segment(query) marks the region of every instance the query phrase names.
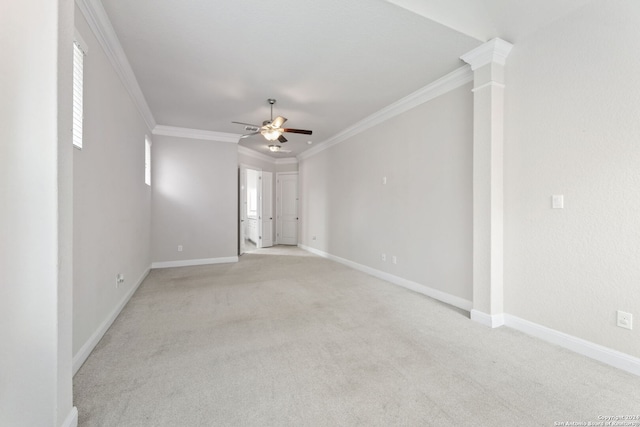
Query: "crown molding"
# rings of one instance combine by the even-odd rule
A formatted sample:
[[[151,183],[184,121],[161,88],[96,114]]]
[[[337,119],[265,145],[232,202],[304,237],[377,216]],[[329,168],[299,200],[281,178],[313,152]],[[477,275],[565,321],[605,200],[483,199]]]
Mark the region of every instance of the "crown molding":
[[[238,145],[238,153],[246,156],[265,161],[271,163],[275,163],[275,159],[269,156],[243,146]]]
[[[505,65],[506,59],[513,47],[512,44],[499,38],[495,38],[481,45],[460,57],[462,60],[470,65],[472,70],[476,70],[476,69],[493,62],[501,65]]]
[[[291,157],[289,158],[281,158],[275,159],[275,164],[277,165],[296,164],[298,163],[298,159],[295,157]]]
[[[469,67],[465,65],[405,97],[374,113],[319,144],[297,156],[298,160],[302,160],[313,156],[364,131],[370,128],[416,107],[435,98],[472,81],[474,76]]]
[[[129,62],[119,41],[106,12],[100,0],[75,0],[75,1],[88,23],[96,38],[100,44],[126,89],[129,93],[136,107],[140,113],[148,128],[151,130],[156,126],[156,122],[136,79]]]
[[[238,143],[241,136],[241,134],[226,133],[213,131],[204,130],[178,127],[160,125],[156,125],[151,132],[155,135],[177,137],[213,141]]]
[[[238,153],[250,157],[268,162],[274,164],[278,165],[291,164],[297,164],[298,162],[297,158],[293,157],[287,158],[277,158],[277,159],[243,146],[238,145]]]

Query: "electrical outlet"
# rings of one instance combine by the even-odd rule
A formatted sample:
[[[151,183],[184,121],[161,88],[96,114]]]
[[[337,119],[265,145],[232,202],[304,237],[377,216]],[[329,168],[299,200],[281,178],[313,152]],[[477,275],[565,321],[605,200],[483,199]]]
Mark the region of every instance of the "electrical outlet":
[[[382,253],[381,256],[381,260],[384,262],[386,262],[386,254]]]
[[[617,313],[617,326],[631,330],[632,328],[632,314],[618,310]]]
[[[396,256],[392,256],[392,262],[393,264],[397,264],[397,258]]]
[[[120,284],[124,283],[124,275],[122,273],[118,273],[116,277],[116,289],[117,287],[118,289]]]
[[[178,245],[177,250],[178,252],[182,252],[183,251],[183,247],[182,245]]]

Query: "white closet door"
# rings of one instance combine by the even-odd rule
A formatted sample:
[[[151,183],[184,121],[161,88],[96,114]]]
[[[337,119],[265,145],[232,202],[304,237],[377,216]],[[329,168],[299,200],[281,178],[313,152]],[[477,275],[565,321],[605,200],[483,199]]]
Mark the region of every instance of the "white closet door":
[[[262,172],[262,234],[261,239],[262,247],[269,247],[273,246],[273,221],[272,198],[272,172]]]
[[[293,245],[297,245],[298,241],[298,173],[278,174],[278,205],[277,219],[278,221],[277,242],[281,244]]]

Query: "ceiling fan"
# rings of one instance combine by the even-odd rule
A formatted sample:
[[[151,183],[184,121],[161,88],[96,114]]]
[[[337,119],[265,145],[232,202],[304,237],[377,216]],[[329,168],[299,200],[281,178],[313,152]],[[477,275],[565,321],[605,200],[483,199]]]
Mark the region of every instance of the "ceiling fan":
[[[241,139],[250,137],[257,134],[261,134],[269,141],[274,141],[278,140],[281,144],[288,141],[283,135],[283,133],[296,133],[300,134],[311,135],[313,131],[309,130],[286,128],[282,128],[282,125],[288,120],[281,116],[277,116],[274,120],[273,115],[273,106],[276,102],[275,98],[266,100],[270,104],[271,110],[270,120],[265,120],[262,126],[246,123],[233,121],[232,123],[245,125],[245,130],[249,130],[253,132],[241,136]],[[280,150],[273,150],[270,145],[271,151],[282,151]]]

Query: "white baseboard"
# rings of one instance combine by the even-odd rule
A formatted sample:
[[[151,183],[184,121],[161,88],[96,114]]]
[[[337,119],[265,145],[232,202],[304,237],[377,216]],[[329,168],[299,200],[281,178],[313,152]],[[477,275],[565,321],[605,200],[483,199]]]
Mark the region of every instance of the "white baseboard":
[[[543,326],[509,314],[505,314],[504,317],[506,326],[543,340],[560,346],[575,352],[636,375],[640,376],[640,359],[632,356],[559,331]]]
[[[177,267],[192,266],[205,265],[227,263],[232,263],[240,261],[237,255],[232,257],[227,257],[213,258],[201,259],[183,260],[173,261],[157,262],[153,262],[151,268],[155,269],[158,268],[166,268]]]
[[[62,427],[77,427],[78,425],[78,412],[76,407],[74,405],[70,411],[67,417],[61,426]]]
[[[496,328],[505,325],[505,320],[503,313],[492,315],[473,309],[470,312],[470,316],[471,320],[492,328]]]
[[[504,313],[490,315],[480,311],[472,309],[472,302],[428,287],[330,254],[304,245],[298,244],[300,248],[322,257],[327,258],[379,278],[426,295],[464,310],[470,311],[470,319],[493,329],[503,325],[575,352],[630,373],[640,376],[640,359],[632,356],[550,328]]]
[[[330,254],[301,244],[297,245],[302,249],[317,255],[337,262],[381,279],[422,294],[464,310],[469,311],[472,309],[472,302],[456,296],[429,287],[376,269],[342,258]]]
[[[124,296],[120,302],[92,335],[85,343],[73,358],[73,375],[75,375],[87,359],[95,347],[115,320],[134,293],[150,272],[150,268],[147,268],[138,280]]]

